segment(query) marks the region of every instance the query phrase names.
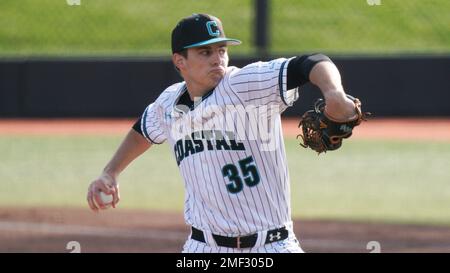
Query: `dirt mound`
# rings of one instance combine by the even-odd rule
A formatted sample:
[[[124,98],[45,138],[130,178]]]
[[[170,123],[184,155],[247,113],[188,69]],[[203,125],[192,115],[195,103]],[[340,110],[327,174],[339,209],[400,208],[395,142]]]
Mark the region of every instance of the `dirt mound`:
[[[0,252],[70,252],[69,242],[76,241],[81,245],[81,252],[180,252],[185,241],[189,234],[189,229],[184,223],[182,214],[176,213],[136,210],[114,209],[97,214],[91,212],[87,209],[61,208],[0,208]],[[307,252],[369,252],[373,249],[367,244],[372,241],[381,246],[381,252],[450,252],[450,228],[422,226],[326,221],[297,220],[294,224],[295,232],[301,243],[303,249]]]
[[[0,135],[103,135],[119,135],[123,136],[128,132],[136,119],[93,119],[0,119]],[[373,118],[357,127],[354,132],[352,138],[363,139],[406,139],[421,140],[450,141],[450,119],[446,118],[437,118],[417,119],[413,118],[395,119],[391,119]],[[288,118],[284,118],[282,123],[283,131],[285,136],[294,137],[299,134],[298,123],[298,119]]]

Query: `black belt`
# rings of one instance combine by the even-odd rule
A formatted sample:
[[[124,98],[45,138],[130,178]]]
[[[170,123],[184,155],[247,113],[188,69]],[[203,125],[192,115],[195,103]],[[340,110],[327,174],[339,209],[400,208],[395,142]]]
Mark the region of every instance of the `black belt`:
[[[218,235],[212,234],[212,235],[218,246],[233,248],[250,248],[255,246],[259,234],[255,234],[239,237],[229,237]],[[283,240],[287,238],[289,234],[288,230],[284,227],[268,231],[266,237],[265,244],[271,243]],[[192,226],[192,231],[191,238],[201,242],[206,243],[205,238],[203,231],[197,229]]]

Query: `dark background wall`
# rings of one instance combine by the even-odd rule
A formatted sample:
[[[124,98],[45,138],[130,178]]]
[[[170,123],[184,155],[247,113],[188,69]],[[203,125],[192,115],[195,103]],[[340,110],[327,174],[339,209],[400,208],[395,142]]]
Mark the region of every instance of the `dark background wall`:
[[[0,60],[0,117],[132,117],[140,115],[144,108],[151,102],[169,85],[180,80],[169,59],[118,58],[114,59],[54,59]],[[376,117],[401,116],[450,116],[450,56],[405,57],[350,57],[336,56],[332,58],[341,71],[344,86],[348,93],[360,98],[363,102],[365,110],[373,112]],[[309,85],[302,89],[299,101],[285,112],[285,116],[296,116],[308,109],[321,93],[314,87]],[[251,58],[233,58],[230,65],[242,66],[256,60]]]

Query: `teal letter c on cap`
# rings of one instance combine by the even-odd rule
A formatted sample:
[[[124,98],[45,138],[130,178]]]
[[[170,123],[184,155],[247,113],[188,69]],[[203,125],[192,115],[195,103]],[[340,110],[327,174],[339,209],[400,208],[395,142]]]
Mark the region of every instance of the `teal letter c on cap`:
[[[217,22],[213,21],[208,21],[206,24],[207,29],[210,36],[217,37],[220,35],[220,31],[218,27]]]

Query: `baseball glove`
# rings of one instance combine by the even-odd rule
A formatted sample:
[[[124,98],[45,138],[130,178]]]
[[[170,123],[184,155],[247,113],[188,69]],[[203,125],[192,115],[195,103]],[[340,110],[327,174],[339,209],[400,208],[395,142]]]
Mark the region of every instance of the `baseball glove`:
[[[323,99],[319,99],[315,102],[314,109],[304,113],[300,120],[299,127],[302,131],[297,137],[301,137],[304,142],[299,144],[305,148],[311,148],[319,154],[330,150],[335,150],[341,147],[343,139],[351,137],[353,128],[359,125],[364,120],[365,122],[370,114],[369,112],[363,113],[361,110],[361,104],[360,100],[349,95],[346,96],[354,102],[357,115],[357,117],[351,120],[343,122],[336,121],[329,117],[325,112],[325,102]]]

